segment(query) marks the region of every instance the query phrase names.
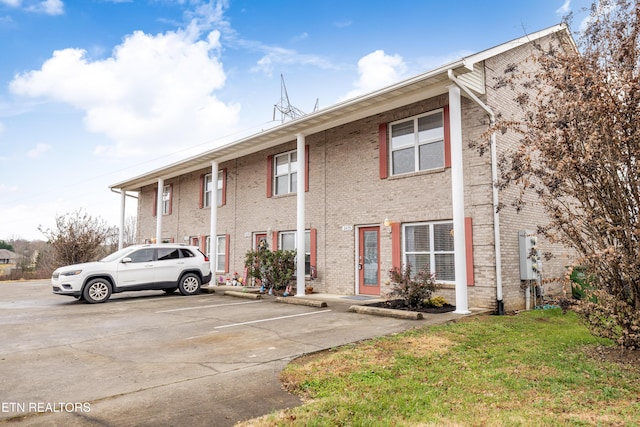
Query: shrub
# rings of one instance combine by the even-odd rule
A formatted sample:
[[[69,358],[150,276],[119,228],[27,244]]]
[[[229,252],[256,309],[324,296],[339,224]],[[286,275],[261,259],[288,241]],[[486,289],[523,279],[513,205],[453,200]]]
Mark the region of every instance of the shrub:
[[[295,273],[295,263],[296,251],[281,250],[275,251],[271,251],[267,249],[260,249],[256,251],[248,251],[245,256],[245,267],[247,267],[249,276],[258,279],[266,286],[272,287],[276,290],[284,289],[288,286]]]
[[[590,298],[581,300],[577,305],[575,311],[579,313],[592,333],[598,336],[608,338],[614,341],[624,349],[635,350],[640,349],[640,311],[634,309],[634,304],[630,301],[626,301],[615,297],[603,290],[596,290],[591,293]]]
[[[434,275],[422,270],[417,272],[414,276],[412,273],[411,265],[408,264],[403,268],[394,267],[389,273],[392,289],[390,295],[398,297],[403,300],[406,306],[410,309],[417,309],[425,305],[425,300],[430,299],[432,294],[438,287],[436,283]]]
[[[426,300],[426,305],[430,307],[435,307],[439,308],[449,304],[448,303],[447,301],[444,297],[440,296],[435,296]]]

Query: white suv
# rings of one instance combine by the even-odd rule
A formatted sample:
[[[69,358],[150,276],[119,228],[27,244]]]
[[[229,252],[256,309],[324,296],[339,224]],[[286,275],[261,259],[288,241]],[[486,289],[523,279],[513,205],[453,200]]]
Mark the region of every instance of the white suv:
[[[210,259],[196,247],[170,244],[147,244],[130,246],[114,253],[99,261],[67,266],[56,269],[53,273],[51,281],[55,294],[72,296],[93,303],[103,303],[114,293],[138,290],[163,290],[168,293],[172,293],[178,288],[183,296],[197,294],[201,285],[211,282]]]

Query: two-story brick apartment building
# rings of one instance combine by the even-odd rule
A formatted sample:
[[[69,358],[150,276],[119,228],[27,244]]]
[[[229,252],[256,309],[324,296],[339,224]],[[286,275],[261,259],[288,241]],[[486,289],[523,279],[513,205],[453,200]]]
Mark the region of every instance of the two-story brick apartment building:
[[[479,139],[497,113],[514,118],[519,114],[511,87],[493,84],[511,66],[535,67],[535,61],[526,61],[537,52],[535,46],[555,45],[565,49],[576,49],[567,27],[557,25],[464,58],[380,90],[332,106],[248,137],[111,186],[120,193],[123,212],[127,193],[138,193],[137,237],[141,241],[170,241],[197,244],[210,255],[217,277],[243,271],[245,254],[265,238],[271,249],[304,249],[298,251],[297,295],[304,295],[304,282],[312,278],[315,291],[349,295],[385,295],[389,290],[387,273],[392,267],[411,263],[413,269],[426,268],[444,285],[439,293],[456,305],[457,312],[466,313],[469,306],[511,310],[523,308],[525,301],[520,272],[519,231],[534,230],[545,216],[534,200],[524,212],[494,208],[510,194],[499,193],[492,184],[497,174],[496,154],[516,142],[509,133],[491,136],[492,153],[482,156],[468,144]],[[557,256],[544,264],[545,277],[560,277],[568,261],[567,251],[540,240],[539,247]]]

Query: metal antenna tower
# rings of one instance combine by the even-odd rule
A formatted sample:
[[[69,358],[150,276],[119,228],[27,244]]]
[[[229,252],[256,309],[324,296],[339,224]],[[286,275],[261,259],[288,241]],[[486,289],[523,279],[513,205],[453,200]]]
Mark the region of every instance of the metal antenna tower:
[[[276,111],[279,111],[281,115],[281,121],[283,124],[288,116],[292,121],[307,114],[305,113],[291,104],[288,95],[283,75],[281,73],[281,98],[278,104],[274,105],[273,115],[273,119],[275,122]],[[314,113],[318,108],[318,100],[317,99],[314,109]]]

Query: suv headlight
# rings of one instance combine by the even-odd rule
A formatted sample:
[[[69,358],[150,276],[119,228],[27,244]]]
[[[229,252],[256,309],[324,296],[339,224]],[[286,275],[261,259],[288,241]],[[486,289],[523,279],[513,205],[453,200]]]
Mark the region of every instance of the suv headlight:
[[[82,271],[80,268],[79,270],[75,270],[63,272],[60,273],[61,276],[71,276],[80,274]]]

